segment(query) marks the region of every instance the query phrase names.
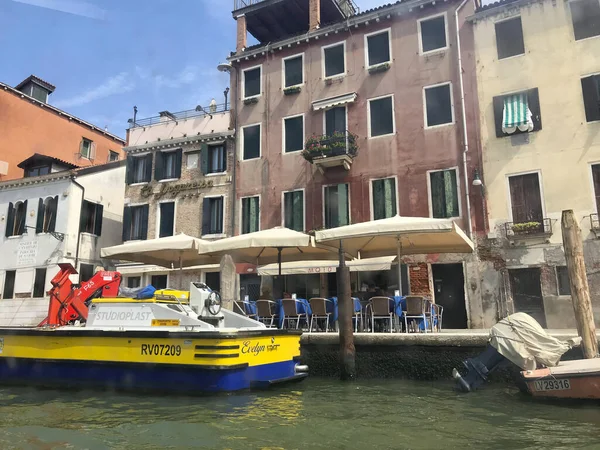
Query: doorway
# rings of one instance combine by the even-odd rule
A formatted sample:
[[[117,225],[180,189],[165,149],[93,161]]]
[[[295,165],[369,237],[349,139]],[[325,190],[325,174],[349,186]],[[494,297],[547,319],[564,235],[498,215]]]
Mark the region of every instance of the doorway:
[[[443,307],[442,326],[446,329],[468,329],[468,321],[465,300],[463,263],[454,263],[452,264],[431,264],[435,297],[435,302]]]
[[[547,327],[542,293],[541,291],[540,268],[526,268],[522,269],[514,269],[508,270],[515,312],[523,312],[528,314],[536,320],[543,328]]]
[[[259,275],[251,274],[240,274],[240,299],[244,300],[247,294],[249,301],[257,301],[260,297],[261,278]]]

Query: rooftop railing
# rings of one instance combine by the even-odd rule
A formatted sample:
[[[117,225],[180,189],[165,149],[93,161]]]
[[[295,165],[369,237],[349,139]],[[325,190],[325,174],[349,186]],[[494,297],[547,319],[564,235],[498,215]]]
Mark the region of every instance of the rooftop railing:
[[[199,117],[207,116],[228,111],[230,108],[230,104],[220,104],[203,107],[198,105],[195,109],[177,112],[172,113],[168,111],[164,111],[157,116],[135,120],[131,119],[129,121],[129,128],[145,127],[161,123],[166,123],[170,121],[176,121]]]

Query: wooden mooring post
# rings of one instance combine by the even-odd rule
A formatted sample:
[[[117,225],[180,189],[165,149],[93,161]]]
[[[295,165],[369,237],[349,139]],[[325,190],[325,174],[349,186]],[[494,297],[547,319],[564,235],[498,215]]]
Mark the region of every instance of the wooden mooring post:
[[[562,213],[562,233],[563,245],[570,283],[572,300],[577,326],[578,333],[582,340],[582,346],[584,358],[589,359],[594,358],[598,356],[598,344],[594,318],[586,272],[583,250],[581,231],[574,214],[573,210],[564,210]]]
[[[339,260],[339,266],[336,271],[337,272],[338,306],[339,339],[340,351],[340,376],[341,380],[354,380],[356,376],[355,352],[353,326],[352,320],[353,312],[353,301],[351,297],[351,289],[349,268],[346,266],[342,243],[340,241]]]

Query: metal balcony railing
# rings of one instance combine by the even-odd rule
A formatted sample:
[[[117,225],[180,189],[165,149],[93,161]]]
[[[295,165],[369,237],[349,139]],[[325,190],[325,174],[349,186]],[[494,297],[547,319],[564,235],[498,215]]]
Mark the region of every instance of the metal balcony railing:
[[[590,215],[590,227],[592,231],[600,231],[600,219],[598,214],[596,213],[594,213]]]
[[[345,155],[352,157],[356,156],[358,149],[356,141],[357,137],[348,131],[343,132],[336,132],[332,134],[319,136],[315,135],[309,137],[305,143],[305,149],[303,153],[304,158],[311,163],[316,160]]]
[[[518,222],[519,223],[509,222],[505,223],[506,236],[509,238],[533,236],[550,235],[552,234],[552,223],[550,218],[544,218],[540,221]]]
[[[131,119],[129,121],[129,128],[144,127],[166,122],[182,120],[214,114],[229,111],[231,105],[227,104],[221,104],[203,107],[199,106],[192,110],[189,110],[172,113],[168,112],[164,114],[157,116],[135,120]]]
[[[348,16],[355,14],[360,10],[354,1],[355,0],[336,0],[336,1],[341,9]],[[266,0],[234,0],[234,11],[256,4],[257,4],[262,2]]]

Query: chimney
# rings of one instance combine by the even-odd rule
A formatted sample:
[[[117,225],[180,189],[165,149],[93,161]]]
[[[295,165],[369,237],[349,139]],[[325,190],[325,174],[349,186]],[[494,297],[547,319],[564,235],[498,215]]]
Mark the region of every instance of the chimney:
[[[237,37],[236,52],[242,52],[247,46],[247,29],[246,18],[243,14],[235,18],[237,22]]]
[[[317,30],[320,26],[320,0],[309,0],[309,31]]]

